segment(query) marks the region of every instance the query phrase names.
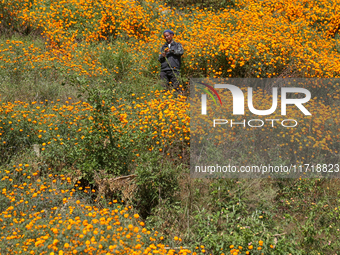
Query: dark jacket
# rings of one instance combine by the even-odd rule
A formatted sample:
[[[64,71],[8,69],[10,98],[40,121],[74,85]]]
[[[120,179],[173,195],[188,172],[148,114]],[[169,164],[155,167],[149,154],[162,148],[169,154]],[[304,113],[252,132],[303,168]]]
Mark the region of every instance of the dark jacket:
[[[170,66],[175,70],[176,70],[180,71],[181,65],[181,56],[183,55],[184,51],[184,50],[181,44],[174,41],[172,41],[172,42],[169,49],[170,50],[166,55],[168,62],[166,60],[160,53],[159,57],[159,61],[161,64],[161,71],[169,71],[173,70],[170,68]],[[168,43],[165,43],[161,48],[160,52],[164,52],[165,48],[169,47],[168,46]]]

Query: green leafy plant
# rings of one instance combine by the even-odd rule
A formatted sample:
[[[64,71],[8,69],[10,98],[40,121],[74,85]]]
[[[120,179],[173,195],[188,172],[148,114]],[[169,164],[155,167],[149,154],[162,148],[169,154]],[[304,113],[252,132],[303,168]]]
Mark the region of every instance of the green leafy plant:
[[[114,105],[116,101],[115,95],[112,86],[108,85],[101,87],[89,86],[85,79],[77,77],[71,77],[70,81],[72,85],[77,86],[81,96],[86,95],[87,100],[92,107],[91,115],[88,118],[88,122],[83,136],[77,145],[71,152],[71,156],[77,164],[86,180],[93,184],[93,179],[94,171],[99,170],[103,170],[107,173],[116,176],[127,174],[129,170],[128,167],[132,157],[132,147],[133,143],[129,140],[129,130],[125,128],[124,123],[120,120],[120,116]]]

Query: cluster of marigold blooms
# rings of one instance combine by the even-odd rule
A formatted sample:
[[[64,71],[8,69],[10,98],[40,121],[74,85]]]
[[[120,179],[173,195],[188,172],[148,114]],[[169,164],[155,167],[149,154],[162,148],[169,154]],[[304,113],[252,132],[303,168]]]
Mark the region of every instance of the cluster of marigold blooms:
[[[1,242],[0,249],[0,254],[47,254],[51,255],[58,254],[151,254],[204,254],[208,253],[203,245],[192,250],[180,246],[182,239],[176,236],[170,241],[171,246],[164,244],[165,238],[154,231],[147,230],[139,215],[133,213],[133,207],[119,204],[116,199],[103,206],[98,207],[88,204],[86,197],[79,198],[76,190],[82,190],[89,195],[96,192],[88,186],[84,187],[80,186],[80,181],[76,182],[67,176],[50,174],[45,176],[37,169],[36,163],[29,163],[14,165],[6,169],[0,169],[2,205],[3,209],[0,215]],[[251,254],[255,246],[250,244],[247,248],[230,246],[230,254]],[[264,243],[260,239],[257,250],[265,249]],[[271,245],[268,249],[275,247]]]
[[[159,63],[153,64],[154,57],[158,56],[159,46],[163,43],[162,32],[165,28],[171,28],[176,32],[175,39],[184,45],[185,51],[183,65],[187,73],[198,71],[206,76],[219,77],[236,77],[240,74],[247,77],[288,77],[289,75],[301,77],[337,77],[340,72],[339,49],[337,41],[339,22],[338,5],[329,1],[293,2],[275,1],[259,2],[247,0],[237,1],[236,7],[214,12],[206,9],[176,10],[167,7],[156,1],[145,1],[143,5],[136,1],[102,1],[98,0],[86,1],[69,1],[47,2],[20,0],[3,3],[3,11],[0,18],[4,26],[15,26],[19,28],[31,27],[40,30],[45,39],[45,48],[30,42],[15,40],[9,40],[0,45],[0,67],[12,72],[20,66],[20,69],[57,69],[88,76],[109,75],[118,71],[104,68],[99,57],[102,52],[107,51],[117,53],[117,45],[109,38],[129,37],[123,44],[127,52],[132,55],[139,64],[140,71],[149,70],[151,64],[153,72],[158,72]],[[292,152],[296,153],[307,147],[337,153],[332,145],[339,137],[322,123],[334,120],[332,127],[337,126],[338,114],[338,106],[329,106],[314,104],[313,124],[307,124],[303,131],[304,135],[290,130],[289,141],[300,146]],[[164,129],[159,127],[163,117],[155,114],[142,116],[141,122],[134,124],[144,130],[152,128],[156,132],[166,133],[170,141],[181,126],[175,121],[171,128],[166,124]],[[281,132],[277,137],[282,138],[281,146],[289,146],[287,135]],[[166,102],[172,106],[178,104],[185,109],[190,108],[174,99]],[[156,110],[159,102],[156,100],[146,106]],[[339,89],[335,94],[326,96],[339,100]],[[231,140],[235,139],[235,131],[227,133]],[[9,24],[8,17],[12,17],[13,24]],[[271,100],[267,97],[266,102],[270,105]],[[186,125],[183,133],[189,132]],[[314,131],[310,133],[309,126]]]
[[[264,250],[263,249],[264,242],[261,240],[259,240],[258,242],[258,246],[256,249],[253,244],[248,244],[247,251],[245,251],[245,254],[247,255],[251,254],[251,253],[254,249],[258,251]],[[230,254],[235,255],[242,254],[242,253],[244,249],[242,246],[235,247],[234,245],[231,245],[229,246],[230,250]],[[274,249],[274,245],[270,245],[270,248],[273,249]],[[225,254],[223,253],[222,253],[223,255]],[[265,253],[260,253],[263,254]]]
[[[87,103],[80,101],[72,103],[69,101],[62,103],[45,100],[44,102],[27,102],[15,101],[14,103],[8,102],[3,102],[0,106],[0,142],[3,148],[11,147],[16,140],[22,143],[32,144],[36,143],[41,145],[43,151],[50,146],[61,145],[67,145],[72,146],[77,145],[84,137],[84,130],[92,130],[93,118],[91,113],[94,108]],[[150,140],[147,148],[151,151],[155,149],[162,151],[165,147],[177,142],[188,145],[190,138],[190,125],[188,113],[188,105],[183,97],[181,100],[174,100],[172,93],[161,94],[158,90],[152,93],[153,100],[146,101],[145,97],[150,95],[142,95],[139,97],[133,94],[134,100],[130,103],[118,99],[117,106],[110,106],[112,117],[119,119],[118,124],[112,124],[113,130],[120,132],[123,130],[128,130],[135,133],[142,132],[150,134]]]
[[[4,204],[8,204],[7,208],[0,213],[1,231],[0,239],[6,245],[1,245],[0,252],[2,254],[109,254],[148,254],[152,253],[167,254],[174,254],[175,250],[166,248],[161,242],[164,238],[158,235],[157,231],[149,231],[144,228],[145,224],[140,220],[138,214],[133,214],[131,206],[125,207],[118,204],[116,200],[109,202],[108,208],[99,208],[95,206],[91,206],[74,197],[78,185],[72,185],[72,179],[63,175],[58,176],[50,174],[48,178],[40,176],[40,172],[28,164],[13,165],[9,170],[0,170],[2,185],[1,195],[5,197]],[[186,254],[191,252],[183,248],[179,254]],[[20,183],[16,182],[15,178],[24,180]]]
[[[41,32],[45,39],[47,50],[31,45],[23,45],[19,42],[9,42],[1,46],[0,51],[7,53],[3,60],[24,62],[31,67],[50,68],[58,64],[70,71],[75,71],[85,75],[99,75],[113,71],[103,68],[99,58],[100,52],[106,50],[116,52],[111,39],[124,37],[127,52],[135,56],[135,60],[139,62],[142,53],[143,59],[140,64],[140,72],[153,65],[153,72],[157,72],[159,68],[153,59],[158,55],[160,46],[163,42],[162,31],[169,28],[175,31],[175,39],[183,44],[185,49],[184,59],[185,71],[190,74],[198,71],[206,76],[223,77],[235,77],[239,75],[250,77],[276,77],[283,73],[297,75],[301,77],[337,77],[340,71],[339,48],[336,38],[339,32],[339,2],[326,0],[318,1],[272,1],[261,2],[250,0],[240,0],[235,2],[235,7],[218,11],[199,9],[175,10],[155,0],[135,1],[121,0],[59,1],[17,0],[13,1],[3,1],[0,19],[5,28],[13,26],[20,31],[28,28]],[[13,44],[21,48],[22,58],[17,58],[18,54],[13,54]],[[97,53],[92,52],[95,46]],[[105,39],[110,41],[104,44]]]

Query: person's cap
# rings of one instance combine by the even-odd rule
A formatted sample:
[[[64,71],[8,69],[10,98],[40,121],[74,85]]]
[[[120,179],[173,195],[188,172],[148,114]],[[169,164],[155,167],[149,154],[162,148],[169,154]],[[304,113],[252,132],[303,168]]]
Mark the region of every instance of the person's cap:
[[[169,33],[174,35],[174,32],[171,30],[168,29],[164,31],[163,34],[168,32]]]

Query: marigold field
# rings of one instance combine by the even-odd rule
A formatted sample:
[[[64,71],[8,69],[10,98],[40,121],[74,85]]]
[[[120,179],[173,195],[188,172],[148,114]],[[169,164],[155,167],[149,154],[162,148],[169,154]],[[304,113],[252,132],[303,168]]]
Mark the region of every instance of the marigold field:
[[[211,0],[200,3],[188,0],[87,0],[51,1],[43,0],[0,0],[0,254],[271,254],[340,254],[339,178],[294,178],[230,179],[226,178],[196,179],[190,177],[190,121],[194,112],[189,104],[190,78],[290,78],[327,79],[340,78],[340,1],[320,0],[277,0],[259,1],[251,0],[219,1]],[[308,86],[313,98],[305,105],[313,116],[305,117],[297,107],[287,109],[287,119],[298,119],[299,125],[294,130],[267,126],[260,129],[232,127],[211,138],[211,143],[225,141],[227,150],[225,156],[234,164],[249,165],[269,161],[275,164],[325,164],[340,167],[340,87],[338,82],[326,85],[322,82]],[[160,65],[158,58],[163,41],[162,33],[166,28],[175,31],[174,40],[182,44],[185,52],[182,58],[180,85],[183,93],[164,91],[159,78]],[[253,102],[257,109],[269,109],[272,103],[271,92],[265,89],[254,91]],[[232,110],[232,100],[223,103]],[[282,118],[277,111],[271,118]],[[247,111],[245,117],[254,117]]]

